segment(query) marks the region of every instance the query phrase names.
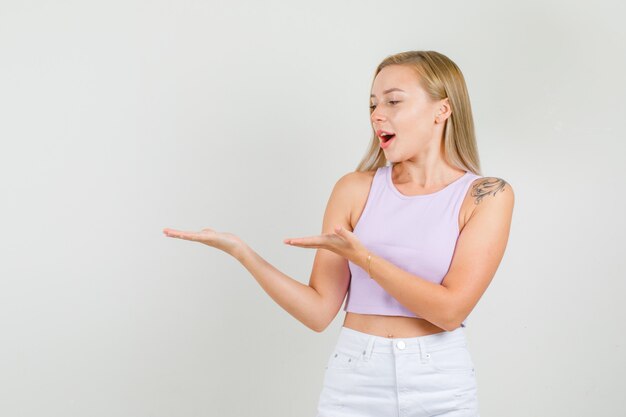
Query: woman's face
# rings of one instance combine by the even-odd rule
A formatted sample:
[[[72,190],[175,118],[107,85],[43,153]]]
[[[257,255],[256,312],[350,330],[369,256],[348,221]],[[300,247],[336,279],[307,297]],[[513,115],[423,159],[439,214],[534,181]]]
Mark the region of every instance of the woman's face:
[[[447,99],[435,102],[431,101],[419,83],[419,78],[411,68],[403,65],[391,65],[382,69],[375,78],[372,88],[370,103],[372,126],[385,153],[387,160],[394,162],[405,160],[432,149],[439,153],[440,139],[442,135],[443,123],[435,123],[436,118],[441,112],[444,121],[447,114]],[[396,135],[389,140],[382,135],[380,131]]]

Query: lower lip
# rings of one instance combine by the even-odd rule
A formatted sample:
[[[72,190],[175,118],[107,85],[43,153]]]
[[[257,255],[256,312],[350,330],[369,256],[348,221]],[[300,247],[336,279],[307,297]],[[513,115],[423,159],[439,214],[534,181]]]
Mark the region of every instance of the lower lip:
[[[386,142],[382,142],[380,143],[380,147],[383,149],[385,149],[394,141],[396,137],[395,136],[390,140],[389,140]]]

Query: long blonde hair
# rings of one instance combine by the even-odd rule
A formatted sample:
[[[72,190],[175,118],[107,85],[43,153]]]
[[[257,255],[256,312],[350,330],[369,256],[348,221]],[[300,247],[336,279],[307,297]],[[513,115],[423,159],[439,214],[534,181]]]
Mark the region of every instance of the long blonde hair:
[[[450,165],[481,175],[480,163],[475,136],[474,125],[470,102],[464,78],[461,71],[455,63],[444,55],[435,51],[408,51],[389,56],[382,61],[375,70],[373,80],[383,68],[390,65],[405,65],[415,70],[421,82],[422,86],[433,101],[441,100],[447,97],[451,108],[451,114],[446,121],[444,127],[443,143],[444,157]],[[379,145],[379,141],[372,126],[372,136],[369,148],[357,167],[355,171],[368,171],[387,165],[387,159]]]

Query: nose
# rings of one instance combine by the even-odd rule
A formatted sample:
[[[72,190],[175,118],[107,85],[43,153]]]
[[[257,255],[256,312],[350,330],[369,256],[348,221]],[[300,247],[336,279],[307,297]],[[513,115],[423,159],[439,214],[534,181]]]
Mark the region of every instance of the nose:
[[[385,116],[384,115],[380,109],[380,106],[377,106],[372,112],[370,117],[372,122],[383,121],[385,120]]]

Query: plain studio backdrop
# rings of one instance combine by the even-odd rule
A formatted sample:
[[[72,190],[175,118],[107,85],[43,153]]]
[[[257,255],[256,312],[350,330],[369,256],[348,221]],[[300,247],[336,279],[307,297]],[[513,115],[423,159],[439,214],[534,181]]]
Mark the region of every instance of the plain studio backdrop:
[[[343,309],[324,333],[312,332],[277,305],[237,261],[216,249],[197,243],[163,237],[162,228],[193,230],[209,227],[237,234],[270,263],[297,280],[307,284],[316,250],[286,246],[281,239],[319,234],[325,206],[337,179],[356,168],[370,140],[368,100],[374,68],[387,54],[416,49],[436,50],[450,57],[463,71],[471,98],[483,175],[501,177],[512,185],[517,196],[508,248],[493,281],[468,320],[467,337],[476,367],[481,417],[616,415],[624,410],[625,333],[624,178],[625,11],[622,2],[324,1],[0,1],[0,215],[0,415],[8,417],[139,416],[314,416],[326,363],[343,321]]]

